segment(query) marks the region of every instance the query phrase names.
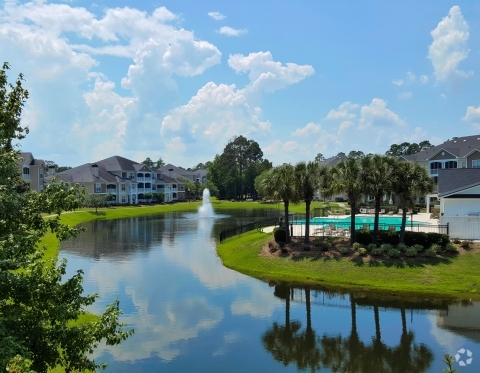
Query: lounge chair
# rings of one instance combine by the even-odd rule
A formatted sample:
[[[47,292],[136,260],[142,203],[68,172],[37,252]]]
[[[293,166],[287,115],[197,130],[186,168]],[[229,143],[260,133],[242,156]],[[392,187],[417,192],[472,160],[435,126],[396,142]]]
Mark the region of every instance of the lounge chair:
[[[368,211],[364,208],[360,208],[360,213],[366,214],[367,212]]]
[[[389,231],[396,231],[396,227],[394,226],[389,226]]]

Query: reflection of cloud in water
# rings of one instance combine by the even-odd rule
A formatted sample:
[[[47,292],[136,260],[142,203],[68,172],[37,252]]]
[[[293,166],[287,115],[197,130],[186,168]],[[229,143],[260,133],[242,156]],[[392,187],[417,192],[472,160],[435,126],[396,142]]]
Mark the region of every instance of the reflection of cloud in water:
[[[273,314],[275,307],[283,307],[281,300],[272,296],[272,292],[270,288],[265,287],[264,283],[258,282],[252,282],[251,285],[249,297],[238,298],[231,304],[230,308],[233,315],[250,315],[256,317],[269,317]]]
[[[214,328],[223,318],[224,314],[221,308],[209,305],[206,299],[202,297],[193,297],[175,301],[168,301],[162,304],[163,308],[150,315],[146,310],[146,304],[142,304],[139,308],[140,317],[131,315],[121,319],[128,324],[134,324],[135,334],[118,346],[104,346],[95,351],[95,357],[99,356],[107,350],[117,361],[124,361],[148,358],[155,355],[165,360],[172,360],[180,354],[179,350],[173,346],[176,342],[196,338],[200,332]]]
[[[465,345],[466,339],[458,336],[451,332],[441,328],[437,324],[437,320],[438,316],[434,314],[429,314],[426,319],[431,323],[431,328],[430,332],[435,339],[449,354],[454,355],[461,347]]]
[[[236,332],[226,332],[223,337],[223,341],[224,343],[217,349],[211,354],[214,356],[218,356],[225,355],[229,350],[229,345],[235,344],[239,341],[241,337],[240,333]]]

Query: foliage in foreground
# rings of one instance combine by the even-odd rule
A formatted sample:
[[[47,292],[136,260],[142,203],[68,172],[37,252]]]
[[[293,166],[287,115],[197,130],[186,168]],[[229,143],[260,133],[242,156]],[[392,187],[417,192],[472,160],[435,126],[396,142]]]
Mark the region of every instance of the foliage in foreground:
[[[4,64],[0,74],[0,341],[0,368],[18,372],[46,372],[50,367],[63,366],[66,372],[92,370],[104,366],[87,357],[102,340],[108,345],[118,344],[132,334],[132,330],[125,331],[118,319],[120,312],[118,300],[109,306],[98,320],[81,324],[71,323],[86,313],[84,309],[95,302],[97,295],[83,295],[83,274],[80,269],[71,279],[65,279],[66,267],[65,260],[56,267],[55,260],[43,260],[44,247],[39,250],[38,245],[42,237],[49,231],[55,234],[60,241],[78,235],[80,231],[60,223],[61,212],[78,208],[79,192],[77,187],[71,188],[64,184],[51,185],[42,193],[24,191],[17,162],[20,153],[14,149],[12,141],[24,138],[29,129],[21,127],[20,120],[22,109],[28,93],[22,86],[23,77],[20,75],[15,84],[8,84],[6,72],[10,66]],[[44,219],[41,213],[46,213],[52,217]]]

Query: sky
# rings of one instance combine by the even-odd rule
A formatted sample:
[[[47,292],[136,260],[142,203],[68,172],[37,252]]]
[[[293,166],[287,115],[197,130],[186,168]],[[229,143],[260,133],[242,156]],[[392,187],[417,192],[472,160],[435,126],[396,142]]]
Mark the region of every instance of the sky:
[[[384,154],[393,143],[429,141],[437,145],[455,136],[480,134],[480,1],[383,1],[232,0],[228,1],[168,0],[164,1],[122,0],[19,1],[5,0],[0,3],[0,57],[11,64],[8,80],[13,81],[20,72],[25,76],[24,86],[30,93],[21,121],[31,132],[20,144],[21,150],[63,166],[75,166],[118,155],[140,162],[149,157],[187,168],[213,160],[233,137],[242,135],[259,143],[266,158],[275,164],[313,160],[318,152],[327,157],[352,150]]]

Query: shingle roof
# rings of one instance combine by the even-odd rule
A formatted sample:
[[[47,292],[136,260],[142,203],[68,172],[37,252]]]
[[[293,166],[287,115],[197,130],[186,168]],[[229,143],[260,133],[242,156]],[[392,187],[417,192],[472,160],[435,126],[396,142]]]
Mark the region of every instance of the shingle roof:
[[[436,146],[429,149],[423,150],[413,155],[409,156],[408,160],[417,161],[426,161],[434,156],[442,150],[446,151],[453,154],[457,157],[463,157],[475,149],[480,150],[480,135],[472,135],[474,136],[459,137],[455,139],[449,140],[441,144]]]
[[[91,169],[92,163],[88,163],[59,173],[52,176],[46,178],[47,181],[54,177],[60,181],[65,181],[71,183],[100,182],[116,182],[126,180],[114,175],[107,171],[104,164],[98,164],[98,177],[94,176]]]
[[[104,164],[106,171],[137,171],[145,167],[147,170],[152,171],[152,169],[142,164],[126,158],[119,156],[113,156],[96,162],[94,163],[99,164]]]
[[[343,161],[348,159],[349,158],[345,155],[341,153],[338,154],[332,157],[325,159],[324,160],[319,162],[321,166],[326,166],[331,167],[335,166],[339,163]]]
[[[33,162],[34,158],[32,153],[30,152],[22,152],[21,151],[20,156],[17,162],[20,165],[29,165]]]
[[[452,194],[475,186],[480,185],[480,168],[455,168],[450,169],[438,169],[438,187],[439,197]]]

